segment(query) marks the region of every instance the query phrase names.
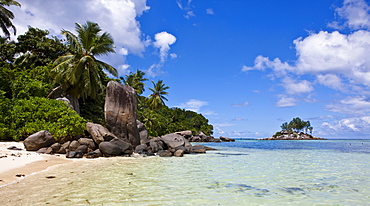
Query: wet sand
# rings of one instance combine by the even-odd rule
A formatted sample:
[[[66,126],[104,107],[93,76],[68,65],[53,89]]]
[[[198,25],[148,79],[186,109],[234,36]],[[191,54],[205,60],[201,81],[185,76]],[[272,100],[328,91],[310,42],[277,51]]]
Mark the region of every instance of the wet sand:
[[[34,173],[42,171],[53,165],[66,163],[72,160],[66,159],[64,155],[51,155],[39,154],[35,152],[26,151],[22,142],[0,142],[0,187],[19,181],[28,176]],[[14,146],[22,150],[12,150],[6,149],[12,146]]]

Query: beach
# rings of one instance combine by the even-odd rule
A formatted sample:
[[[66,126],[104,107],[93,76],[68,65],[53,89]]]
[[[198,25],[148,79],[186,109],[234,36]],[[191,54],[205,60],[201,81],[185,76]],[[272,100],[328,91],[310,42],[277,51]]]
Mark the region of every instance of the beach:
[[[243,205],[368,205],[370,190],[370,167],[368,163],[370,159],[370,140],[302,140],[298,141],[288,140],[283,141],[243,140],[227,143],[203,143],[204,145],[219,149],[196,155],[188,154],[183,157],[160,157],[156,156],[146,157],[138,155],[131,157],[118,157],[91,159],[65,160],[70,163],[53,165],[47,169],[28,176],[17,183],[0,187],[1,205],[107,205]]]
[[[28,176],[46,169],[51,166],[70,162],[71,160],[65,158],[65,155],[53,155],[39,154],[33,151],[26,151],[22,142],[0,142],[0,187],[16,182],[18,182]],[[22,150],[14,150],[6,149],[13,146]]]

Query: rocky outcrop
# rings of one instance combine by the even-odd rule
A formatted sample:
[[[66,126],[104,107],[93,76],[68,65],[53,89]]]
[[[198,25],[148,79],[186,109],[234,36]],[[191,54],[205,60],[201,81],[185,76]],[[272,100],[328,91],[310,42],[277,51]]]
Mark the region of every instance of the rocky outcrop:
[[[140,140],[140,144],[142,144],[148,141],[148,131],[144,125],[144,124],[137,120],[136,123],[137,121],[137,126],[139,134]]]
[[[140,139],[139,132],[137,127],[136,118],[136,106],[137,108],[136,99],[136,94],[133,88],[119,83],[114,81],[110,81],[107,86],[106,93],[105,108],[105,117],[107,129],[112,133],[119,138],[123,139],[130,143],[134,147],[140,144]]]
[[[205,135],[203,132],[198,133],[200,134],[193,135],[192,131],[188,130],[184,131],[176,132],[175,133],[182,136],[190,142],[221,142],[221,140],[219,139],[213,138],[215,137]]]
[[[117,137],[106,128],[99,124],[88,122],[86,125],[86,129],[89,134],[90,134],[97,145],[98,145],[102,142],[107,141],[109,141]]]
[[[55,140],[51,133],[47,131],[43,130],[33,134],[25,139],[24,142],[23,142],[26,149],[26,150],[31,151],[36,151],[44,147],[48,147],[55,143]]]
[[[132,145],[129,143],[124,141],[124,140],[117,138],[115,138],[108,142],[103,142],[99,144],[99,148],[100,152],[106,156],[111,156],[128,155],[132,154]]]
[[[231,138],[221,136],[220,139],[221,141],[226,142],[233,142],[236,140]]]
[[[323,138],[316,137],[302,132],[297,132],[293,131],[289,132],[284,130],[284,131],[276,133],[274,136],[262,139],[263,140],[326,140]]]

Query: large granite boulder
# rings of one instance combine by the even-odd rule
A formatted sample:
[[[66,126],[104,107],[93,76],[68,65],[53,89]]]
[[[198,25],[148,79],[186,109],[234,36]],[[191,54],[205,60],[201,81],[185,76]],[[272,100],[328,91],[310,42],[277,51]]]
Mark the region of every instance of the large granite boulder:
[[[177,148],[185,145],[185,139],[184,137],[180,135],[175,133],[170,133],[172,134],[168,134],[161,137],[159,138],[170,148]]]
[[[91,123],[93,122],[88,122],[86,125],[86,129],[88,132],[92,137],[96,144],[98,145],[102,142],[107,141],[109,141],[117,137],[106,128],[99,124]]]
[[[55,140],[51,133],[47,131],[43,130],[41,131],[40,131],[31,135],[25,139],[23,143],[27,151],[36,151],[44,147],[48,147],[55,143]]]
[[[134,151],[131,150],[133,149],[131,144],[121,139],[117,138],[115,138],[108,142],[103,142],[99,144],[99,148],[100,152],[106,156],[117,156],[126,154],[130,154]]]
[[[114,81],[110,81],[107,86],[106,90],[105,111],[105,117],[107,128],[111,132],[119,138],[123,138],[129,142],[135,147],[140,144],[140,140],[139,133],[136,122],[136,111],[137,109],[136,94],[133,88],[119,83]]]
[[[145,144],[148,140],[148,131],[143,123],[142,124],[139,120],[135,121],[137,122],[137,125],[140,138],[140,142],[141,144]]]

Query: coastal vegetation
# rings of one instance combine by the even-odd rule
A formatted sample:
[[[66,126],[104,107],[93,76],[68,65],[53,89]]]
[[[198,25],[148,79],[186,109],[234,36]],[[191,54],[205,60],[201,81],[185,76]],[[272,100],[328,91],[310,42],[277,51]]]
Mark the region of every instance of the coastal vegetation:
[[[113,80],[125,84],[134,88],[137,95],[137,108],[138,120],[142,122],[148,130],[150,136],[157,136],[184,130],[190,130],[195,133],[202,132],[208,135],[212,134],[213,127],[203,115],[177,108],[169,108],[166,104],[169,88],[162,80],[152,81],[153,87],[149,87],[144,83],[150,79],[145,78],[145,72],[137,70],[119,78],[117,71],[114,67],[96,58],[114,52],[113,38],[106,32],[102,32],[98,24],[91,22],[84,24],[76,24],[77,35],[70,31],[61,30],[66,39],[60,39],[54,36],[50,36],[48,31],[30,27],[26,33],[18,36],[17,41],[10,41],[8,33],[4,29],[11,28],[15,31],[14,25],[8,23],[1,17],[1,25],[11,25],[2,28],[5,36],[0,38],[0,140],[22,140],[28,136],[40,130],[49,130],[57,140],[63,138],[70,138],[76,136],[84,136],[87,121],[105,125],[104,112],[105,89],[108,82]],[[56,88],[63,88],[68,99],[76,99],[69,105],[64,102],[47,98]],[[16,1],[0,0],[0,6],[18,5]],[[148,87],[148,95],[143,95]],[[8,20],[13,19],[10,14]],[[109,77],[108,73],[114,77]]]
[[[298,117],[292,119],[288,124],[288,122],[284,122],[280,127],[281,127],[281,131],[275,133],[272,137],[265,138],[262,140],[323,140],[323,138],[315,137],[312,134],[313,128],[311,125],[310,121],[304,121],[302,120]],[[310,134],[307,134],[309,130]]]

